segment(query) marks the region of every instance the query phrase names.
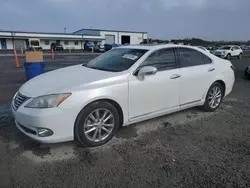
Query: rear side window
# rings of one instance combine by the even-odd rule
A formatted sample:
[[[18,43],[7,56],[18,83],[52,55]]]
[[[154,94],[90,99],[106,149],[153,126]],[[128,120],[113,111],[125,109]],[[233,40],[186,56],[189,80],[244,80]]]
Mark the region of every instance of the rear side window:
[[[176,56],[175,55],[174,49],[167,48],[169,49],[165,49],[159,50],[151,54],[140,66],[140,67],[145,66],[153,66],[157,68],[158,70],[159,71],[164,70],[177,68]]]
[[[178,48],[178,49],[180,64],[181,67],[188,67],[192,66],[203,65],[204,63],[204,55],[202,53],[192,49],[184,48]]]

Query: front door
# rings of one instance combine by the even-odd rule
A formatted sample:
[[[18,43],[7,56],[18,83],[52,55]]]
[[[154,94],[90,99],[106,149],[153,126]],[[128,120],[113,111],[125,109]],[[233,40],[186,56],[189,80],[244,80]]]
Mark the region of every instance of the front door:
[[[187,48],[178,48],[179,58],[181,68],[180,69],[180,76],[181,74],[180,83],[180,88],[181,86],[180,95],[180,105],[186,105],[198,102],[205,98],[208,88],[211,86],[213,78],[215,75],[216,70],[215,69],[215,65],[213,64],[211,59],[202,53],[196,50]]]
[[[6,39],[1,39],[1,48],[3,49],[7,49]]]
[[[169,48],[154,52],[137,68],[139,69],[145,66],[153,66],[157,68],[157,74],[145,76],[143,80],[139,79],[135,74],[129,76],[129,118],[132,119],[139,118],[145,115],[173,107],[179,107],[179,96],[180,88],[179,69],[177,63],[175,54],[174,49],[169,49]]]

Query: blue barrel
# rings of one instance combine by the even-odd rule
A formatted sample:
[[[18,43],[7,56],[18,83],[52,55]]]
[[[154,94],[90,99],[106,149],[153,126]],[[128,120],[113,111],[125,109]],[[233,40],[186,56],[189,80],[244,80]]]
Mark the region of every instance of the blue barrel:
[[[45,66],[44,62],[29,63],[25,62],[24,64],[26,75],[27,80],[29,80],[39,75],[44,73],[44,66]]]

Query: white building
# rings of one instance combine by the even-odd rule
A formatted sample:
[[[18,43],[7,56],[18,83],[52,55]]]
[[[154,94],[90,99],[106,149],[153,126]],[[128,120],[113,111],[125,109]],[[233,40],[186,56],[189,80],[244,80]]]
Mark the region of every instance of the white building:
[[[127,31],[108,30],[92,29],[82,29],[75,32],[74,33],[74,34],[89,35],[94,35],[101,36],[105,38],[105,41],[103,41],[103,44],[114,44],[112,43],[121,44],[140,44],[142,41],[147,39],[148,37],[148,36],[147,32],[143,32]]]
[[[59,43],[63,45],[64,49],[83,49],[85,41],[92,42],[96,44],[114,44],[112,43],[121,44],[139,44],[145,39],[147,39],[147,33],[145,32],[120,31],[108,30],[85,29],[80,30],[73,33],[55,33],[35,32],[31,32],[9,31],[0,31],[0,49],[13,49],[13,45],[17,49],[23,48],[26,49],[29,47],[29,40],[34,39],[38,39],[40,42],[40,46],[44,49],[50,49],[52,43]]]
[[[106,38],[99,36],[91,36],[74,34],[56,33],[50,33],[34,32],[30,32],[8,31],[0,31],[0,49],[13,49],[13,45],[15,45],[16,49],[20,49],[22,47],[25,49],[29,47],[29,40],[33,38],[41,40],[40,41],[40,46],[44,49],[50,49],[51,42],[52,43],[59,43],[63,45],[65,49],[69,48],[74,49],[82,49],[84,45],[82,44],[87,40],[95,42],[99,42],[101,43]]]

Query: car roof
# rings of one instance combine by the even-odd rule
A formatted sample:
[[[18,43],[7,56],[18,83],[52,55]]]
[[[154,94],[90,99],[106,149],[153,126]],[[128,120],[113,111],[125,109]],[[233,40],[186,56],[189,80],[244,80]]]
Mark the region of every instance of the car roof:
[[[141,44],[139,45],[135,45],[121,46],[118,48],[127,48],[138,49],[153,50],[157,50],[165,48],[183,47],[194,49],[197,49],[197,47],[189,46],[185,45],[169,44]]]

